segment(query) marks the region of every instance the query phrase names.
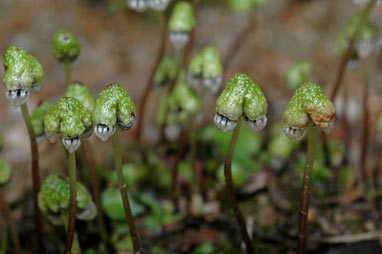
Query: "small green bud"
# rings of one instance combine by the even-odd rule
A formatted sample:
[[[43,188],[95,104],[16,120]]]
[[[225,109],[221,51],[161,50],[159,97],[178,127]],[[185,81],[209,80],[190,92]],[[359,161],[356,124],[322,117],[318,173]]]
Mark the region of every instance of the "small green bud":
[[[223,67],[222,62],[219,51],[215,47],[211,46],[207,46],[197,55],[191,60],[189,65],[188,72],[188,79],[191,84],[195,84],[200,83],[201,79],[204,85],[208,88],[215,92],[220,88],[223,78]]]
[[[161,60],[155,73],[154,78],[154,84],[159,85],[165,84],[166,83],[171,80],[175,79],[176,74],[179,62],[177,57],[170,55],[165,55]]]
[[[30,93],[41,90],[41,85],[43,78],[44,74],[43,69],[41,65],[36,58],[29,54],[23,49],[17,46],[10,46],[7,50],[3,58],[4,62],[5,74],[3,81],[6,88],[6,96],[10,103],[17,108],[28,100]]]
[[[90,111],[93,111],[95,104],[95,100],[91,93],[89,89],[81,83],[77,82],[78,83],[73,83],[68,86],[65,93],[65,97],[69,97],[74,98],[77,100],[85,107]]]
[[[10,165],[6,162],[2,160],[0,160],[0,186],[2,186],[8,183],[10,180],[12,176],[12,169]]]
[[[97,136],[104,141],[114,134],[116,125],[118,125],[121,129],[125,130],[129,129],[134,126],[135,120],[135,105],[127,91],[117,83],[112,83],[105,88],[98,96],[93,114],[94,129]]]
[[[299,140],[303,138],[310,118],[314,124],[319,126],[323,130],[328,133],[330,132],[336,117],[336,112],[333,104],[325,94],[321,87],[312,82],[306,82],[298,88],[284,111],[284,122],[285,126],[284,131],[287,136],[293,140]]]
[[[311,61],[307,60],[301,60],[296,62],[290,67],[286,73],[286,77],[285,77],[288,88],[292,90],[296,90],[299,86],[307,81],[308,81],[312,74],[313,70],[313,64]]]
[[[58,30],[53,37],[52,44],[52,51],[55,58],[59,61],[63,63],[70,63],[76,60],[81,50],[81,45],[77,39],[74,34],[71,33],[64,30]]]
[[[77,100],[73,98],[63,97],[58,102],[54,107],[52,111],[45,117],[44,122],[46,133],[51,142],[55,142],[60,135],[62,135],[62,141],[64,145],[70,153],[74,152],[79,146],[81,143],[80,138],[88,136],[92,133],[92,116],[90,111],[86,108]]]
[[[253,130],[258,131],[264,128],[267,122],[266,114],[268,109],[268,105],[263,93],[258,85],[246,74],[236,74],[230,79],[222,93],[218,98],[216,104],[216,113],[214,121],[218,128],[225,132],[234,129],[239,118],[243,116],[248,126],[252,128]]]
[[[51,219],[54,219],[54,216],[58,216],[63,212],[69,212],[70,190],[68,177],[58,174],[51,174],[44,180],[41,186],[38,196],[38,205],[42,213],[46,215]],[[77,213],[76,215],[77,219],[90,220],[94,218],[96,214],[96,210],[90,194],[88,191],[81,183],[77,182],[76,185],[77,193],[76,198],[77,204]]]
[[[46,115],[47,115],[53,110],[54,106],[54,105],[47,101],[46,101],[40,105],[35,107],[32,114],[31,119],[33,129],[36,135],[36,136],[40,136],[44,135],[44,119]]]
[[[168,27],[170,32],[170,40],[177,49],[181,48],[188,43],[190,38],[189,34],[196,24],[196,22],[192,5],[188,2],[180,1],[175,6],[173,10],[169,19]]]
[[[260,7],[264,5],[269,1],[267,0],[229,0],[228,3],[231,9],[236,12],[248,12],[255,8],[256,7]]]

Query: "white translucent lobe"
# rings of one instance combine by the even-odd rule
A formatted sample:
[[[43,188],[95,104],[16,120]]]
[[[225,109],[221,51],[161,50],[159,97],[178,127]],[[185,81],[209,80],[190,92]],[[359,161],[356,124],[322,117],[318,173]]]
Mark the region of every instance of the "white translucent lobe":
[[[109,138],[114,134],[116,129],[115,126],[110,126],[102,124],[98,124],[94,126],[94,130],[96,135],[103,141],[105,141]]]
[[[6,91],[6,97],[13,107],[16,108],[20,107],[22,104],[26,103],[29,98],[30,94],[28,90],[18,89],[14,90],[10,90]]]
[[[248,117],[244,117],[246,123],[252,130],[256,131],[260,131],[266,126],[267,122],[267,117],[265,116],[259,118],[254,120],[250,120]]]
[[[222,115],[216,114],[214,118],[214,122],[218,128],[224,132],[226,132],[230,131],[234,129],[237,123],[237,121],[230,120]]]
[[[180,49],[184,47],[188,42],[190,38],[190,37],[189,33],[181,31],[171,31],[170,34],[170,40],[173,45],[174,45],[175,49],[179,50]]]
[[[62,142],[66,149],[71,153],[75,152],[78,148],[80,146],[81,142],[79,138],[62,138]]]
[[[306,131],[307,128],[300,128],[288,126],[286,126],[285,125],[284,130],[285,135],[294,141],[298,141],[302,139],[305,135]]]

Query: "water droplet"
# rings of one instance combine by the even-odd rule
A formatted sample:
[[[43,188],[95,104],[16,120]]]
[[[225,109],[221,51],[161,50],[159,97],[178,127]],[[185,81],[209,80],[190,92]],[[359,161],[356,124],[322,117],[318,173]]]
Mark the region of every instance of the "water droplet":
[[[14,89],[16,90],[10,90],[6,91],[6,97],[7,99],[15,109],[19,107],[26,102],[29,98],[30,94],[28,90],[18,89]]]

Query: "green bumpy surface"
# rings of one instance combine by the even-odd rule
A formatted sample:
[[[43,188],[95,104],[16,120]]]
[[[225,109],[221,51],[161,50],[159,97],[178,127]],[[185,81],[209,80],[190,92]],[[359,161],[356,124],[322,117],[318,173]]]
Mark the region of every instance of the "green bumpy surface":
[[[80,103],[90,111],[93,111],[95,104],[95,100],[90,91],[87,87],[79,83],[73,83],[68,86],[65,93],[65,97],[69,97],[77,99]]]
[[[244,74],[236,74],[230,79],[221,95],[218,98],[216,104],[216,111],[217,113],[226,117],[231,120],[237,121],[242,115],[247,117],[251,120],[255,120],[262,117],[266,115],[268,109],[268,105],[264,95],[260,88],[248,75]]]
[[[269,1],[267,0],[229,0],[228,3],[231,9],[236,12],[248,12],[252,10],[252,9],[256,7],[260,7],[264,5]]]
[[[195,56],[190,62],[188,69],[193,75],[200,75],[204,78],[223,76],[223,65],[221,59],[220,54],[217,48],[212,46],[205,46],[201,52]]]
[[[2,160],[0,160],[0,186],[4,185],[9,182],[12,176],[12,169],[10,165],[6,162]]]
[[[285,125],[290,127],[305,128],[307,125],[310,117],[314,123],[322,128],[326,128],[332,120],[334,120],[336,115],[334,105],[325,94],[321,87],[316,84],[312,82],[306,82],[297,89],[291,100],[287,106],[284,112],[284,121]]]
[[[169,29],[170,31],[183,32],[189,32],[195,27],[196,23],[196,22],[192,5],[188,2],[182,1],[178,3],[177,3],[174,8],[171,14],[169,21]]]
[[[40,105],[35,107],[32,114],[31,119],[33,129],[36,135],[39,136],[43,134],[44,132],[44,119],[46,115],[47,115],[53,110],[54,106],[54,105],[49,102],[45,101],[44,103]]]
[[[41,186],[40,191],[38,195],[38,205],[41,210],[43,214],[52,213],[59,213],[62,211],[67,211],[69,208],[70,194],[70,190],[69,181],[68,177],[58,174],[50,174],[44,181]],[[81,183],[77,182],[76,184],[77,193],[76,197],[78,210],[85,209],[91,204],[92,200],[90,193],[88,191]]]
[[[95,125],[100,124],[111,126],[116,126],[117,120],[123,124],[128,125],[131,121],[131,116],[136,114],[135,107],[134,103],[126,90],[118,84],[114,83],[107,86],[98,96],[96,100],[96,104],[93,113],[93,121]]]
[[[296,90],[300,85],[307,81],[308,81],[312,74],[313,70],[313,64],[311,61],[307,60],[301,60],[296,62],[290,67],[286,73],[286,77],[285,77],[288,88],[292,90]]]
[[[65,138],[75,138],[80,137],[86,132],[92,128],[92,116],[90,111],[86,108],[77,100],[73,98],[63,97],[58,102],[54,107],[54,109],[45,117],[44,122],[46,130],[52,135],[57,134],[61,134]]]
[[[72,62],[77,58],[80,53],[81,49],[81,45],[77,39],[74,34],[71,33],[64,30],[58,30],[53,37],[52,44],[52,51],[54,56],[57,60],[61,62],[68,63]]]
[[[154,83],[157,84],[161,84],[169,80],[171,80],[175,78],[177,69],[178,67],[178,60],[179,59],[174,56],[170,55],[165,55],[161,60],[155,73],[154,78]]]
[[[35,57],[29,54],[23,49],[17,46],[10,46],[6,51],[3,58],[4,62],[5,74],[3,81],[5,85],[7,90],[13,90],[18,89],[29,90],[37,85],[42,82],[44,75],[43,69],[41,65]]]

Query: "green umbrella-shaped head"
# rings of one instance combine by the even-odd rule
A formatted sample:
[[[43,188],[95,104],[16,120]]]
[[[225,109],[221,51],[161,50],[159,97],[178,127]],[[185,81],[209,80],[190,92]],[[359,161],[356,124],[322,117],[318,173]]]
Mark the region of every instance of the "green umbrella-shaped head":
[[[127,91],[123,87],[116,83],[112,83],[105,88],[98,96],[93,114],[94,129],[97,136],[104,141],[114,134],[117,124],[121,129],[126,130],[130,129],[134,125],[136,112],[134,103],[131,98]]]
[[[157,85],[161,85],[166,83],[174,79],[175,79],[176,74],[179,62],[177,57],[176,57],[172,55],[165,55],[161,60],[156,71],[154,75],[154,84]]]
[[[55,142],[58,138],[58,137],[62,136],[62,141],[64,145],[71,154],[78,148],[81,143],[80,138],[87,137],[92,133],[92,116],[90,111],[86,108],[76,99],[67,97],[62,97],[54,107],[52,111],[45,117],[44,122],[46,133],[51,142]]]
[[[69,185],[69,178],[59,174],[51,174],[44,180],[41,186],[38,196],[38,205],[43,214],[47,216],[53,223],[62,224],[63,222],[60,217],[61,213],[68,213],[69,211],[70,190]],[[83,220],[91,220],[95,217],[97,212],[89,192],[81,183],[77,182],[76,185],[77,190],[76,201],[77,211],[76,218]]]
[[[12,169],[10,165],[6,162],[2,160],[0,160],[0,186],[2,186],[8,183],[10,180],[12,176]]]
[[[74,34],[71,33],[64,30],[58,30],[53,37],[52,44],[52,51],[55,58],[59,61],[63,63],[70,63],[76,60],[81,50],[81,45],[77,39]]]
[[[6,96],[9,101],[13,106],[18,107],[23,104],[27,101],[31,92],[37,92],[41,90],[44,73],[41,65],[35,57],[29,54],[23,49],[17,46],[10,46],[6,51],[3,58],[4,62],[5,74],[3,81],[6,88]]]
[[[32,114],[31,119],[33,129],[37,137],[43,136],[44,134],[44,120],[46,115],[47,115],[53,110],[54,106],[54,105],[47,101],[46,101],[42,103],[42,104],[35,107]]]
[[[312,74],[313,68],[313,64],[311,61],[307,60],[301,60],[296,62],[295,62],[288,70],[285,77],[288,88],[292,90],[296,90],[299,86],[307,81],[308,81]]]
[[[188,2],[180,1],[175,6],[172,11],[171,15],[169,19],[168,27],[170,32],[170,41],[172,42],[176,49],[180,49],[189,42],[190,36],[189,34],[196,24],[196,22],[192,5]]]
[[[333,104],[325,94],[321,87],[312,82],[306,82],[298,88],[284,111],[284,125],[285,123],[284,131],[287,136],[293,140],[299,140],[304,137],[310,117],[314,124],[318,126],[327,133],[331,131],[336,116],[336,112]]]
[[[75,82],[77,83],[73,83],[68,86],[65,93],[65,97],[69,97],[77,99],[80,103],[90,111],[93,111],[95,104],[95,100],[90,91],[86,86],[79,82]]]
[[[265,126],[267,122],[266,114],[268,109],[268,105],[263,93],[258,85],[246,74],[235,74],[226,85],[226,87],[218,98],[216,104],[216,113],[214,121],[218,128],[225,132],[234,129],[240,117],[243,116],[248,126],[252,128],[253,130],[258,131],[262,130]]]

